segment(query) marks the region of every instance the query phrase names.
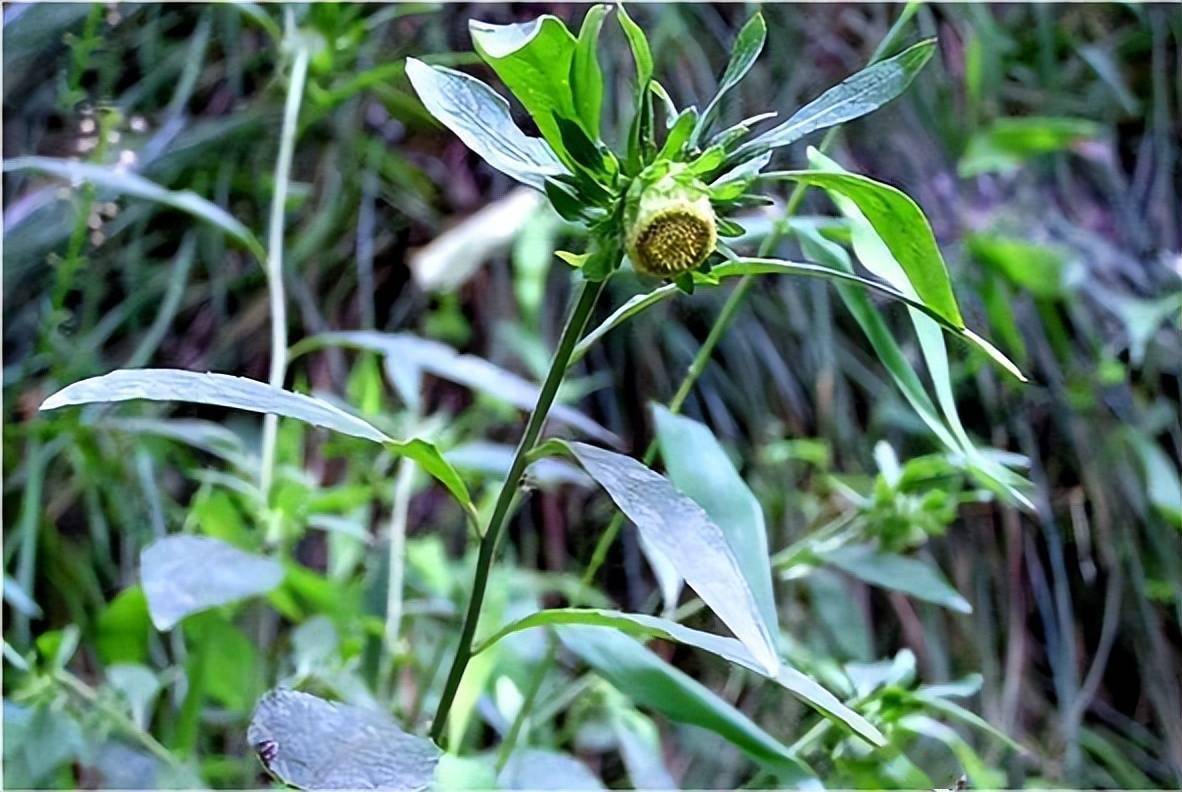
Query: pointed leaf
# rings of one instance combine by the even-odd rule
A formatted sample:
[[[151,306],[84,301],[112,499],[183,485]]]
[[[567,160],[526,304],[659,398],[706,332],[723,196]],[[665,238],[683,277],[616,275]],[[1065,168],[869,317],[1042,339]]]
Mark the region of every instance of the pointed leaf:
[[[873,585],[892,590],[966,614],[973,612],[970,603],[950,585],[938,569],[923,560],[880,551],[870,545],[861,544],[844,546],[824,552],[821,556],[831,564],[857,578]]]
[[[780,663],[772,635],[760,614],[753,592],[743,575],[741,567],[724,534],[700,506],[676,490],[669,480],[629,457],[582,443],[568,443],[567,447],[584,468],[609,494],[618,506],[652,545],[665,556],[701,598],[749,649],[766,673],[774,673]]]
[[[718,110],[721,98],[738,84],[748,72],[762,51],[766,38],[766,24],[760,12],[756,12],[741,29],[733,45],[731,56],[716,93],[705,108],[694,130],[693,141],[698,142],[709,129]]]
[[[269,771],[284,783],[303,789],[363,789],[424,790],[431,786],[441,751],[429,740],[406,733],[396,725],[382,712],[325,700],[309,694],[287,689],[274,689],[258,702],[247,733],[247,739]]]
[[[743,158],[774,148],[786,146],[813,132],[845,123],[872,112],[902,94],[935,51],[935,40],[925,40],[914,45],[893,57],[870,66],[856,73],[797,111],[786,121],[740,147],[735,155]]]
[[[612,8],[606,4],[598,4],[590,7],[584,16],[571,66],[571,88],[579,119],[586,133],[594,139],[599,137],[603,90],[603,78],[598,59],[597,47],[603,20]]]
[[[431,114],[459,137],[469,148],[497,170],[539,191],[543,191],[546,177],[566,173],[566,169],[545,141],[525,135],[512,120],[507,101],[478,79],[454,70],[426,64],[413,58],[407,58],[406,72],[420,99]]]
[[[773,637],[778,631],[778,618],[773,593],[767,534],[762,508],[709,428],[699,422],[673,413],[663,406],[654,404],[653,409],[660,452],[668,477],[677,489],[695,501],[722,530],[752,591],[764,623]]]

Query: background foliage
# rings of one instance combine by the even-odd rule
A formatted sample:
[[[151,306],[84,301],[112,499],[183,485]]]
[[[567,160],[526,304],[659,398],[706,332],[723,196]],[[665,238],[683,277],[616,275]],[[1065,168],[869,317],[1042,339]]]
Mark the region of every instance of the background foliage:
[[[326,348],[294,357],[288,386],[329,395],[394,436],[431,435],[486,509],[521,425],[510,387],[490,368],[448,356],[453,348],[537,381],[570,298],[570,271],[551,252],[579,247],[568,225],[480,161],[425,113],[404,75],[406,55],[468,69],[470,17],[505,23],[550,11],[577,23],[580,6],[6,5],[4,28],[4,773],[7,786],[257,786],[266,779],[244,735],[258,697],[279,682],[361,706],[385,707],[416,732],[430,719],[466,595],[473,546],[464,512],[414,467],[365,442],[281,423],[274,497],[256,502],[258,420],[209,408],[36,412],[42,399],[66,383],[121,367],[164,366],[268,379],[268,292],[253,239],[266,237],[283,107],[296,50],[310,53],[288,190],[284,271],[292,342],[334,329],[401,331],[399,355]],[[594,630],[562,631],[561,656],[499,777],[502,785],[760,786],[782,777],[776,753],[791,745],[829,785],[947,786],[964,771],[974,784],[1157,787],[1182,784],[1182,424],[1182,218],[1179,214],[1182,15],[1175,6],[950,6],[922,7],[912,33],[939,36],[938,54],[903,99],[846,129],[832,153],[847,167],[908,191],[931,219],[966,315],[1031,377],[1020,386],[963,344],[950,344],[951,382],[967,430],[986,444],[1027,458],[1037,512],[1026,516],[981,492],[910,410],[837,294],[821,281],[761,280],[684,406],[695,424],[665,430],[648,403],[668,401],[719,311],[725,288],[667,301],[604,337],[562,397],[636,450],[653,438],[685,448],[669,458],[735,465],[762,507],[778,573],[775,589],[792,660],[854,704],[892,740],[887,752],[871,753],[768,684],[670,642],[649,647],[693,677],[637,686],[650,654],[625,655]],[[676,609],[627,529],[591,587],[579,579],[611,510],[578,470],[556,461],[530,469],[534,493],[512,523],[484,621],[500,625],[538,609],[572,603],[647,612]],[[770,106],[786,113],[865,64],[899,7],[767,5],[768,50],[721,109],[728,123]],[[152,628],[145,601],[139,553],[157,537],[184,532],[276,558],[249,576],[263,596]],[[483,784],[548,643],[535,629],[484,654],[449,726],[452,783]],[[711,96],[749,7],[697,5],[635,7],[669,91],[683,104]],[[242,224],[238,235],[219,214],[197,219],[125,184],[97,187],[9,166],[29,155],[108,165],[208,199]],[[629,101],[627,42],[613,29],[601,55],[609,96]],[[818,541],[845,530],[924,565],[895,567]],[[904,311],[883,305],[882,315],[911,358],[920,359]],[[598,319],[645,286],[627,273],[613,280]],[[819,193],[805,199],[805,221],[823,229],[831,206]],[[606,105],[603,119],[618,141],[630,107]],[[659,700],[706,708],[693,727]],[[215,565],[177,570],[214,585]],[[775,206],[747,225],[765,229],[779,217]],[[677,617],[709,625],[688,600]],[[799,145],[780,159],[803,167]]]

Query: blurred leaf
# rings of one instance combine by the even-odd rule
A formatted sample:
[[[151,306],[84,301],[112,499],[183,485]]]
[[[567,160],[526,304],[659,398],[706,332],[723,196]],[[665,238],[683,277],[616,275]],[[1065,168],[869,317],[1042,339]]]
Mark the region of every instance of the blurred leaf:
[[[600,790],[605,788],[596,775],[584,764],[568,754],[546,749],[528,747],[515,750],[498,777],[498,788],[512,790]]]
[[[1150,502],[1167,522],[1182,530],[1182,479],[1178,467],[1162,449],[1143,434],[1130,431],[1126,435],[1129,439],[1140,460],[1146,480],[1146,493]]]
[[[566,608],[539,611],[509,624],[480,645],[479,651],[516,632],[542,626],[576,625],[609,628],[646,638],[659,638],[684,644],[712,653],[730,662],[773,680],[828,717],[844,725],[872,745],[885,746],[885,739],[875,727],[843,704],[829,691],[802,673],[782,664],[776,672],[770,674],[743,644],[736,639],[696,630],[666,619],[645,615],[598,609]]]
[[[716,733],[757,761],[791,779],[804,781],[813,777],[812,772],[782,744],[717,695],[682,672],[674,668],[636,641],[616,631],[583,626],[566,625],[556,630],[563,645],[589,665],[637,705],[650,708],[677,722],[692,724]]]
[[[230,622],[219,614],[206,613],[185,621],[184,630],[188,643],[204,656],[200,667],[203,678],[200,684],[203,691],[228,710],[236,712],[247,712],[265,686],[264,666],[253,642]]]
[[[424,63],[413,58],[407,58],[407,74],[420,99],[430,112],[462,140],[464,144],[494,168],[519,181],[540,191],[544,189],[546,177],[565,173],[566,169],[545,141],[525,135],[514,123],[510,115],[508,102],[482,82],[461,72]]]
[[[940,572],[930,564],[922,560],[879,551],[870,544],[844,546],[823,552],[822,557],[828,562],[851,575],[870,584],[889,589],[966,614],[973,611],[968,601],[948,583]]]
[[[242,551],[213,538],[183,535],[175,535],[160,539],[145,548],[141,555],[141,572],[142,584],[153,624],[161,631],[168,630],[188,615],[247,597],[267,593],[280,584],[284,576],[283,567],[274,560]]]
[[[563,22],[553,15],[545,14],[527,22],[501,25],[469,20],[469,31],[476,50],[529,113],[544,138],[557,151],[563,151],[562,137],[555,119],[560,118],[576,121],[581,117],[576,110],[570,80],[572,60],[575,56],[576,41]]]
[[[474,355],[462,354],[446,344],[409,333],[385,333],[373,331],[343,331],[325,333],[305,339],[292,350],[294,355],[326,346],[343,346],[374,351],[384,354],[388,361],[395,361],[399,369],[413,367],[450,381],[475,389],[524,410],[534,409],[539,393],[539,387],[515,374]],[[571,407],[555,404],[550,414],[554,420],[563,422],[600,441],[618,446],[620,440],[614,434]]]
[[[996,234],[975,233],[966,236],[965,241],[968,251],[976,260],[1004,276],[1011,282],[1039,298],[1052,299],[1064,296],[1067,289],[1065,278],[1067,262],[1062,252],[1054,248]]]
[[[867,67],[849,77],[800,109],[784,122],[743,145],[735,152],[734,158],[746,158],[770,149],[786,146],[813,132],[845,123],[872,112],[902,94],[935,52],[936,43],[933,38],[916,44],[893,57]]]
[[[118,694],[128,706],[132,722],[141,730],[147,730],[151,720],[151,715],[156,699],[162,688],[160,680],[150,668],[140,664],[121,664],[109,666],[105,674],[107,686]]]
[[[1150,342],[1164,323],[1172,319],[1174,327],[1182,329],[1182,290],[1156,299],[1147,300],[1121,295],[1112,295],[1108,297],[1107,304],[1124,324],[1128,339],[1130,358],[1133,363],[1138,365],[1144,360],[1144,356]]]
[[[677,785],[665,765],[661,745],[661,736],[655,724],[648,718],[634,709],[618,707],[611,712],[611,723],[628,776],[634,789],[668,790],[676,789]]]
[[[986,173],[1013,171],[1025,161],[1036,156],[1067,149],[1084,140],[1097,138],[1103,129],[1094,122],[1083,119],[1058,117],[1016,117],[998,119],[989,127],[975,134],[970,140],[958,166],[959,176],[966,178]]]
[[[42,157],[21,157],[3,160],[3,172],[31,170],[74,182],[89,182],[101,188],[125,195],[150,201],[181,210],[218,228],[245,246],[260,263],[266,261],[266,254],[261,244],[246,227],[220,207],[188,190],[172,191],[129,171],[80,162]]]
[[[694,420],[673,414],[664,406],[653,404],[656,437],[668,478],[678,490],[700,505],[712,521],[721,528],[751,589],[763,621],[772,636],[778,635],[778,617],[773,593],[766,526],[762,508],[709,428]]]
[[[135,585],[125,589],[112,599],[98,618],[98,634],[95,644],[103,664],[130,663],[142,663],[148,659],[148,643],[151,626],[146,597],[141,586]]]
[[[605,488],[617,505],[651,544],[665,556],[700,597],[750,650],[765,673],[774,674],[780,664],[772,635],[762,618],[753,593],[723,532],[696,503],[677,491],[671,482],[630,457],[580,443],[564,444],[590,475]]]
[[[295,690],[275,689],[264,695],[257,705],[247,733],[247,739],[269,771],[282,782],[302,789],[376,789],[423,790],[431,785],[441,751],[429,740],[403,732],[381,712],[329,701]]]

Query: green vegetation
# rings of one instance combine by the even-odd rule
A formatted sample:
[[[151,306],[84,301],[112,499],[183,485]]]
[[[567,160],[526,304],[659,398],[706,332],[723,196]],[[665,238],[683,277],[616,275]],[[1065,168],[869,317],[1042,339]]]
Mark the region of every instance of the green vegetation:
[[[1182,782],[1182,422],[1182,221],[1178,216],[1181,15],[1162,7],[921,7],[568,6],[513,22],[507,8],[418,5],[19,6],[5,13],[4,783],[10,787],[734,788],[1003,786],[1160,787]]]

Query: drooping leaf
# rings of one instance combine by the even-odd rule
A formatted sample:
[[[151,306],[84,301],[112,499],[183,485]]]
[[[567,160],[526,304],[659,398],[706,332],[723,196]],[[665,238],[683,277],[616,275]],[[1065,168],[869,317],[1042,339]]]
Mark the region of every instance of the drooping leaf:
[[[470,512],[474,509],[470,496],[462,479],[431,443],[417,438],[405,441],[390,438],[371,424],[320,399],[284,390],[259,381],[223,374],[194,372],[175,369],[120,370],[74,383],[52,395],[40,406],[42,410],[92,403],[118,402],[132,400],[173,401],[211,405],[277,415],[379,443],[414,460],[448,489],[455,498]]]
[[[956,327],[963,328],[964,324],[951,284],[946,265],[924,214],[911,198],[898,189],[857,174],[816,170],[765,174],[765,177],[784,178],[805,184],[822,187],[831,194],[846,198],[854,204],[881,238],[906,275],[906,284],[887,278],[890,283],[905,294],[911,292]],[[817,166],[825,161],[810,151],[811,162]]]
[[[756,12],[744,25],[737,36],[732,48],[728,65],[719,83],[717,92],[704,109],[696,125],[692,139],[696,143],[707,133],[718,111],[721,98],[738,84],[748,72],[762,51],[766,38],[766,24],[760,12]]]
[[[937,568],[922,560],[880,551],[868,544],[844,546],[825,551],[821,557],[848,574],[873,585],[892,590],[966,614],[973,612],[970,603],[950,585]]]
[[[787,748],[716,694],[684,673],[672,667],[632,638],[613,630],[566,624],[555,631],[564,646],[583,660],[637,705],[650,708],[677,722],[692,724],[716,733],[768,768],[795,779],[811,779],[812,773]]]
[[[480,80],[455,70],[429,65],[413,58],[407,58],[407,75],[423,103],[433,116],[455,133],[468,147],[494,168],[528,186],[543,192],[546,178],[566,173],[566,169],[545,140],[526,136],[511,119],[508,102]]]
[[[842,724],[871,744],[878,746],[885,745],[885,738],[876,728],[855,712],[843,704],[825,688],[797,670],[783,664],[771,675],[741,642],[735,639],[686,627],[676,622],[652,616],[599,609],[564,608],[539,611],[507,625],[481,644],[478,651],[494,644],[506,636],[523,630],[545,626],[577,625],[612,629],[646,639],[657,638],[677,642],[703,650],[773,680],[832,720]]]
[[[382,712],[325,700],[309,694],[287,689],[275,689],[264,695],[257,705],[247,733],[247,739],[269,771],[284,783],[303,789],[360,789],[425,790],[431,785],[441,752],[429,740],[404,732]]]
[[[403,368],[413,367],[431,374],[480,391],[524,410],[530,410],[537,403],[539,387],[515,374],[474,355],[461,354],[446,344],[409,333],[386,333],[374,331],[343,331],[325,333],[306,339],[293,348],[293,355],[325,346],[342,346],[379,352]],[[553,418],[603,442],[618,444],[620,440],[608,430],[571,407],[555,404],[550,413]]]
[[[141,583],[153,624],[161,631],[170,629],[188,615],[245,598],[269,592],[280,584],[284,576],[284,568],[275,560],[242,551],[217,539],[186,535],[175,535],[162,538],[144,548],[141,554]]]
[[[760,614],[756,599],[724,534],[700,506],[679,492],[669,481],[632,458],[582,443],[564,444],[584,468],[607,492],[650,544],[666,557],[698,595],[747,647],[765,673],[774,674],[780,663],[772,635]]]
[[[529,113],[544,138],[557,151],[563,151],[561,135],[555,122],[556,117],[577,121],[581,117],[575,106],[570,79],[572,61],[575,57],[576,40],[562,21],[553,15],[545,14],[527,22],[501,25],[474,20],[469,21],[469,30],[476,50]]]
[[[667,475],[677,489],[695,501],[722,530],[752,591],[761,616],[768,630],[774,637],[778,632],[778,618],[773,594],[767,534],[762,508],[709,428],[699,422],[673,413],[663,406],[653,404],[656,436]]]
[[[102,189],[168,206],[185,212],[220,229],[248,249],[260,263],[266,260],[266,252],[261,244],[245,226],[219,206],[188,190],[177,191],[169,190],[135,173],[122,169],[87,163],[33,156],[4,160],[3,172],[30,170],[54,176],[72,182],[88,182]]]
[[[895,56],[867,67],[830,89],[795,113],[786,121],[739,147],[734,156],[741,158],[758,154],[770,149],[786,146],[813,132],[845,123],[872,112],[902,94],[935,51],[935,40],[925,40],[914,45]]]

